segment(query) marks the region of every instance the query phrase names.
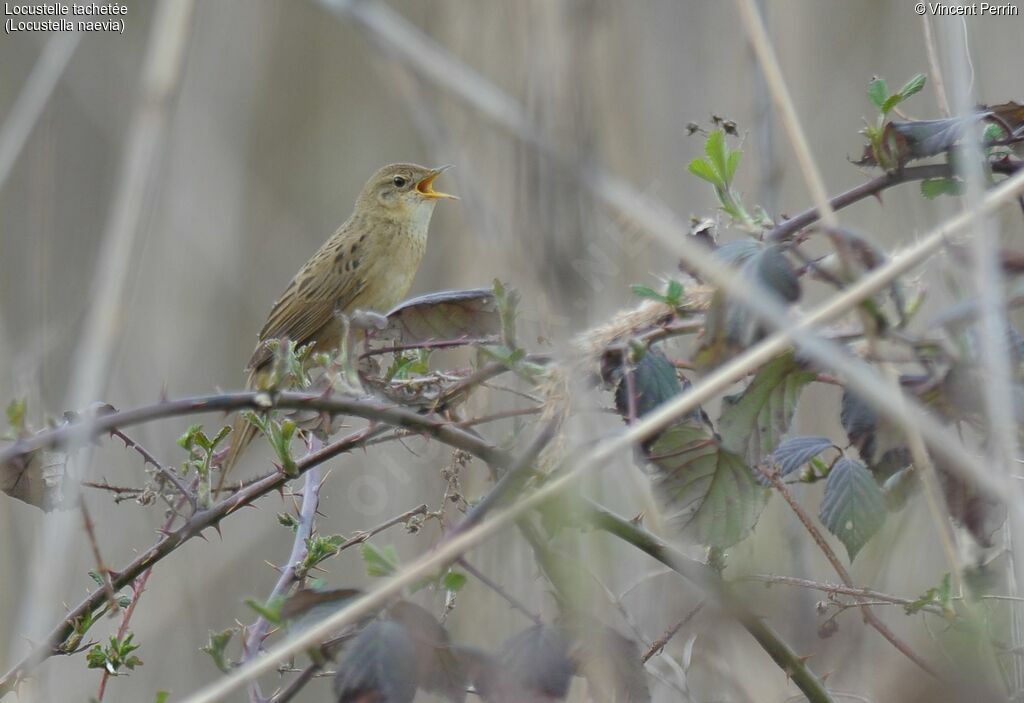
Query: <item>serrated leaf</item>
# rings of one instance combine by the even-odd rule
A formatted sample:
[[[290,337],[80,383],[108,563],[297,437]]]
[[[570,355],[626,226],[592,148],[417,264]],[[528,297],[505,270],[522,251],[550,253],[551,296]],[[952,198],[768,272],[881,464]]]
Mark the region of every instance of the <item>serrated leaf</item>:
[[[258,614],[270,623],[276,625],[281,624],[281,608],[285,598],[278,596],[264,603],[252,598],[246,598],[243,602]]]
[[[937,179],[926,179],[921,181],[920,188],[922,195],[928,199],[934,199],[943,195],[958,196],[962,195],[964,191],[964,186],[963,182],[956,179],[948,178],[939,178]]]
[[[391,575],[397,571],[399,564],[397,552],[391,544],[380,549],[369,542],[364,542],[360,548],[360,553],[366,566],[368,575],[372,577],[385,577]]]
[[[650,446],[647,457],[656,467],[654,479],[655,488],[671,520],[682,532],[693,535],[702,544],[719,547],[728,547],[740,541],[753,529],[767,500],[768,492],[757,483],[751,470],[739,456],[722,448],[703,427],[695,424],[684,423],[675,425],[662,433]]]
[[[742,157],[742,153],[739,149],[729,152],[727,159],[727,165],[726,180],[731,183],[733,180]]]
[[[792,473],[811,461],[824,451],[835,446],[829,438],[820,436],[798,436],[782,440],[771,455],[770,460],[777,468],[782,477]]]
[[[709,163],[715,171],[720,181],[727,184],[726,174],[728,170],[725,139],[724,134],[721,130],[714,130],[709,133],[705,143],[705,153]]]
[[[862,463],[842,456],[834,465],[828,476],[819,515],[823,525],[845,545],[851,562],[870,539],[881,527],[886,517],[885,497],[873,476]]]
[[[641,417],[671,398],[681,393],[682,387],[676,373],[676,369],[658,348],[650,348],[632,368],[633,387],[635,394],[635,406],[637,417]],[[628,384],[624,376],[619,382],[615,394],[615,405],[621,416],[629,420]]]
[[[230,671],[230,663],[226,655],[226,649],[235,632],[234,627],[220,632],[209,631],[209,636],[208,643],[199,649],[209,655],[213,661],[215,666],[222,672],[226,673]]]
[[[885,102],[889,95],[887,85],[884,79],[875,76],[869,83],[867,90],[867,95],[870,101],[881,111]]]
[[[919,73],[914,76],[909,80],[904,85],[899,91],[899,96],[904,100],[921,91],[926,85],[926,75]]]
[[[903,100],[903,96],[899,94],[893,94],[886,99],[880,109],[883,114],[886,114]]]
[[[339,703],[352,703],[369,700],[381,703],[411,703],[416,693],[417,683],[416,652],[414,644],[407,630],[400,624],[389,621],[376,621],[367,625],[347,650],[345,655],[339,663],[334,681],[334,691]]]
[[[816,377],[801,367],[795,360],[793,353],[789,352],[774,359],[760,369],[746,389],[736,398],[723,399],[723,410],[717,427],[725,448],[745,457],[749,465],[756,466],[779,445],[781,438],[788,432],[802,389]]]
[[[706,160],[697,158],[690,161],[687,167],[688,171],[693,175],[706,181],[717,187],[724,187],[724,184],[712,166]]]
[[[386,341],[393,344],[409,346],[435,340],[456,340],[462,338],[473,340],[497,335],[502,328],[496,299],[490,288],[446,291],[428,294],[411,299],[400,304],[387,313],[387,325],[382,329],[367,330],[368,337],[376,341]]]

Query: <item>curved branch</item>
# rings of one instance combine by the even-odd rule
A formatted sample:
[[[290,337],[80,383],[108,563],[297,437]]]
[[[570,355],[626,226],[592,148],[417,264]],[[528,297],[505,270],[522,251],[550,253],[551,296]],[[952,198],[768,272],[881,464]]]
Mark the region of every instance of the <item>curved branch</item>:
[[[820,679],[807,667],[806,658],[797,655],[773,629],[749,609],[722,579],[707,565],[686,556],[637,524],[619,516],[596,503],[587,500],[587,520],[595,527],[629,543],[670,568],[695,585],[743,626],[802,692],[811,703],[835,703]]]
[[[136,425],[158,419],[209,412],[232,412],[245,409],[264,411],[275,409],[312,410],[338,415],[349,415],[425,433],[458,448],[467,448],[461,445],[467,441],[480,450],[484,450],[473,435],[449,424],[432,420],[427,416],[401,406],[374,398],[356,398],[290,391],[273,394],[268,392],[249,391],[182,398],[99,416],[85,417],[57,428],[43,431],[31,436],[17,440],[0,451],[0,468],[39,449],[63,446],[73,439],[94,439],[114,429]],[[484,460],[490,462],[498,457],[493,456]]]

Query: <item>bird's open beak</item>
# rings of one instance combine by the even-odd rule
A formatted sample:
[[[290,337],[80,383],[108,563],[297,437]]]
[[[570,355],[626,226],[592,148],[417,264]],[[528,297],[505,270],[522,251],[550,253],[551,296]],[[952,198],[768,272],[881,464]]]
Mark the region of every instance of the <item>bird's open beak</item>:
[[[422,197],[430,199],[458,199],[456,196],[434,190],[432,185],[434,180],[441,174],[452,167],[452,165],[447,165],[434,169],[428,175],[416,184],[416,190]]]

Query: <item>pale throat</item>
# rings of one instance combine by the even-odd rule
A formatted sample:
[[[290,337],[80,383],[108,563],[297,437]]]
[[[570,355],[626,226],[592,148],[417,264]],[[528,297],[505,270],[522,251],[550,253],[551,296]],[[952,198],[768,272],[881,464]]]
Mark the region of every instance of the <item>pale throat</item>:
[[[419,238],[426,239],[428,227],[436,204],[436,200],[423,200],[413,204],[409,209],[409,223],[412,236]]]

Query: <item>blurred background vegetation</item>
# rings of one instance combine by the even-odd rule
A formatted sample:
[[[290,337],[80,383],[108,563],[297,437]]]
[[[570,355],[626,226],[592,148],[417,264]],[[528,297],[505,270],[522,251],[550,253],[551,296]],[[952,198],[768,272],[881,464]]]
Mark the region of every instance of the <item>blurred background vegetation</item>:
[[[739,188],[775,216],[811,205],[732,3],[589,0],[393,0],[388,6],[520,104],[539,133],[576,165],[566,169],[380,48],[365,28],[314,3],[225,0],[197,5],[157,189],[149,193],[120,310],[113,369],[100,398],[122,409],[171,397],[242,387],[244,366],[266,311],[297,269],[348,214],[364,179],[385,162],[454,163],[442,186],[463,199],[436,209],[427,254],[412,293],[489,285],[496,276],[521,291],[523,316],[535,336],[555,345],[634,302],[629,283],[653,284],[677,263],[641,231],[606,212],[579,184],[599,168],[623,178],[683,216],[710,214],[716,206],[712,190],[685,172],[704,139],[687,136],[687,122],[706,124],[713,113],[735,121],[745,141]],[[64,412],[111,201],[154,13],[152,2],[129,2],[125,33],[85,35],[0,193],[0,400],[25,395],[33,421]],[[897,84],[928,67],[920,20],[908,2],[763,2],[763,8],[786,78],[830,190],[835,194],[867,179],[847,158],[861,155],[863,118],[873,114],[863,92],[873,74]],[[273,516],[290,505],[274,496],[223,523],[223,536],[189,545],[157,568],[133,625],[144,667],[112,684],[109,700],[150,700],[159,687],[181,695],[220,675],[200,649],[209,631],[253,618],[241,599],[266,595],[277,575],[263,562],[283,560],[292,537]],[[76,521],[60,545],[39,542],[47,514],[0,495],[0,660],[11,663],[40,632],[22,631],[25,621],[52,622],[90,587],[93,560]],[[450,461],[447,449],[418,440],[336,459],[323,494],[321,532],[350,534],[424,502],[437,504],[445,487],[437,469]],[[757,607],[838,690],[856,691],[876,701],[901,700],[900,685],[921,683],[917,672],[851,612],[831,639],[818,639],[813,592],[751,586]],[[689,685],[696,701],[782,701],[796,691],[743,630],[711,612],[699,614],[668,649],[675,654],[696,634]],[[855,580],[911,597],[938,583],[946,569],[920,501],[913,503],[871,543],[853,569]],[[621,599],[649,644],[697,603],[697,596],[670,575],[637,582],[657,569],[650,561],[596,538],[581,543],[595,571]],[[755,534],[729,552],[729,569],[834,578],[777,497],[763,515]],[[985,103],[1020,98],[1020,18],[969,18],[966,25],[977,94]],[[842,219],[890,249],[952,212],[951,203],[925,201],[910,184],[845,210]],[[118,565],[152,542],[161,512],[87,493],[106,560]],[[491,647],[527,623],[488,590],[467,587],[448,623],[461,640]],[[539,610],[552,611],[527,548],[511,533],[474,552],[473,562]],[[0,38],[0,117],[10,109],[49,37],[21,33]],[[589,487],[626,515],[652,510],[646,483],[626,452]],[[81,661],[54,659],[42,668],[38,700],[86,700],[97,678]],[[807,393],[795,426],[803,433],[837,433],[839,393],[816,389]],[[119,484],[137,479],[140,461],[112,440],[96,450],[89,475]],[[136,429],[137,438],[171,464],[183,458],[174,442],[191,420],[183,418]],[[332,587],[367,585],[365,570],[354,550],[325,565]],[[938,652],[938,644],[918,619],[885,613],[894,630],[925,652]],[[384,534],[403,556],[419,554],[437,533],[432,525],[425,535]],[[35,603],[28,591],[34,567],[58,585],[58,602]],[[933,94],[929,88],[906,108],[916,118],[938,117]],[[327,682],[317,682],[299,700],[326,699]],[[677,693],[653,681],[656,700],[676,700]],[[471,495],[486,486],[478,469],[465,488]],[[506,440],[512,424],[488,431],[496,441]],[[265,469],[253,451],[245,471]],[[590,432],[621,427],[613,416]]]

